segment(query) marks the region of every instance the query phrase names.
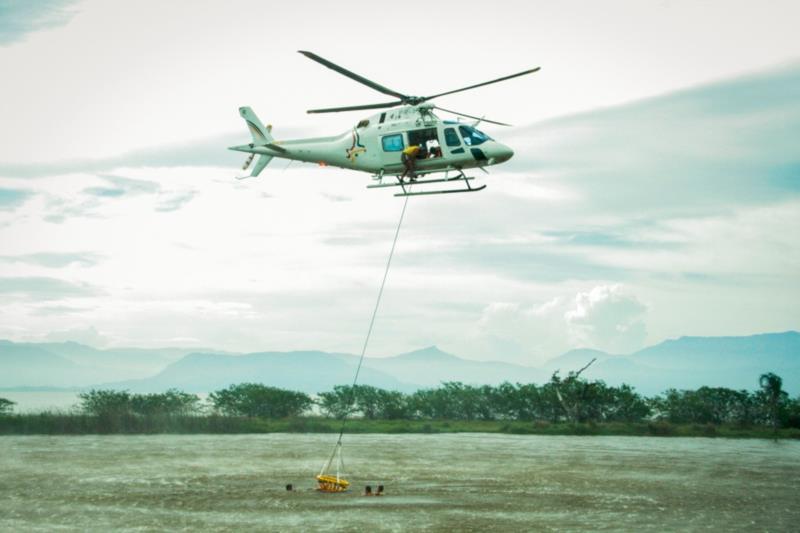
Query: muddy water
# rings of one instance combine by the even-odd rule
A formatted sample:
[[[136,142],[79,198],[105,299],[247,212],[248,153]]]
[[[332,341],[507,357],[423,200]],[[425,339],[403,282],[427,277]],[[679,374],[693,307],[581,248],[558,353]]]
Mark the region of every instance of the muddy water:
[[[356,490],[334,496],[313,491],[313,477],[333,444],[333,435],[157,436],[0,437],[0,531],[39,530],[267,530],[386,531],[451,530],[468,531],[605,530],[609,531],[720,530],[797,531],[800,526],[800,443],[745,440],[606,437],[553,437],[468,434],[460,435],[375,435],[345,436],[345,464]],[[388,495],[378,498],[359,495],[365,484],[385,484]],[[285,483],[294,483],[298,492],[286,493]]]

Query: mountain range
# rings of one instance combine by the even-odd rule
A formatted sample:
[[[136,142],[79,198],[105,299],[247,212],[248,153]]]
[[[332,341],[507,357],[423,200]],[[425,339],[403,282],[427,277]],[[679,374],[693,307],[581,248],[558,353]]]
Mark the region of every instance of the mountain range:
[[[646,395],[658,394],[669,388],[690,389],[705,385],[751,390],[757,388],[759,374],[774,372],[784,378],[784,389],[794,396],[800,392],[800,332],[791,331],[736,337],[684,337],[663,342],[627,355],[617,355],[590,349],[571,350],[536,367],[495,361],[479,361],[464,359],[432,347],[385,358],[365,358],[358,383],[407,392],[424,387],[434,387],[445,381],[460,381],[472,384],[497,384],[504,381],[544,383],[557,370],[562,374],[579,369],[594,359],[594,363],[582,375],[588,379],[601,379],[612,385],[627,383]],[[136,392],[158,392],[172,387],[191,392],[209,392],[240,382],[254,382],[311,393],[329,390],[335,385],[351,383],[359,359],[357,355],[316,351],[268,352],[237,354],[214,350],[117,348],[101,350],[76,343],[18,343],[0,340],[0,388],[15,389],[35,387],[108,388],[126,389]]]

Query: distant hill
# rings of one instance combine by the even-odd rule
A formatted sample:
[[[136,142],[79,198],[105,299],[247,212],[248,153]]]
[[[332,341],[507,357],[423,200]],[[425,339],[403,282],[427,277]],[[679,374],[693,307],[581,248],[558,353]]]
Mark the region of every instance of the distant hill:
[[[67,382],[76,382],[89,385],[96,376],[84,376],[84,369],[71,361],[35,344],[18,344],[8,341],[0,341],[0,387],[12,387],[22,385],[53,386],[61,386]]]
[[[497,384],[503,381],[544,383],[557,369],[563,374],[580,369],[595,357],[596,361],[582,376],[591,379],[601,379],[612,385],[628,382],[644,394],[655,395],[669,388],[696,388],[703,385],[753,390],[758,387],[758,375],[772,371],[783,377],[785,389],[793,395],[800,393],[800,333],[791,331],[740,337],[686,337],[662,342],[629,355],[617,355],[589,349],[571,350],[537,367],[498,362],[467,360],[442,351],[435,346],[386,358],[366,358],[359,379],[360,383],[409,392],[422,387],[434,387],[445,381],[460,381],[472,384]],[[15,343],[0,340],[0,388],[21,387],[78,387],[95,386],[123,388],[139,392],[162,391],[173,386],[191,392],[210,392],[234,383],[255,382],[313,393],[329,390],[335,385],[351,383],[358,359],[357,355],[317,351],[263,352],[242,355],[205,351],[194,353],[187,349],[144,350],[132,348],[98,350],[75,343]]]
[[[191,354],[172,364],[151,378],[106,384],[106,387],[123,388],[138,392],[161,391],[173,387],[190,392],[209,392],[234,384],[246,382],[258,382],[277,387],[314,393],[330,390],[336,385],[352,383],[355,368],[351,357],[316,351],[297,351],[293,352],[268,352],[239,355],[228,355],[197,353]],[[407,391],[416,388],[404,383],[394,377],[372,369],[365,367],[361,370],[359,382],[383,388]]]
[[[102,350],[74,342],[42,343],[15,343],[10,341],[0,340],[0,388],[33,386],[34,387],[80,387],[107,381],[114,381],[152,376],[169,364],[198,349],[166,348],[161,349],[117,348]]]
[[[657,394],[669,388],[692,389],[705,385],[742,389],[753,389],[758,387],[758,377],[765,372],[774,372],[784,379],[784,389],[793,394],[800,394],[800,332],[790,331],[741,337],[684,337],[666,341],[625,356],[613,355],[595,350],[573,350],[547,363],[547,368],[561,368],[562,372],[578,369],[595,357],[597,361],[585,372],[584,377],[604,380],[610,384],[630,383],[645,394]]]
[[[171,365],[152,378],[103,385],[143,392],[163,390],[170,387],[197,392],[212,391],[233,384],[248,381],[262,382],[274,386],[315,393],[332,389],[335,385],[351,383],[358,360],[356,355],[313,351],[309,352],[270,352],[231,356],[192,354]],[[386,358],[365,358],[359,377],[359,383],[389,389],[411,392],[423,387],[435,387],[446,381],[460,381],[479,384],[498,384],[505,380],[534,381],[540,376],[535,368],[505,363],[470,361],[445,353],[434,346],[424,349]]]
[[[541,381],[544,375],[539,369],[502,362],[490,362],[466,360],[440,350],[434,346],[388,358],[365,358],[365,367],[377,370],[395,377],[404,382],[425,387],[434,387],[445,381],[461,381],[466,383],[487,384],[495,385],[505,381],[518,381],[522,382]]]

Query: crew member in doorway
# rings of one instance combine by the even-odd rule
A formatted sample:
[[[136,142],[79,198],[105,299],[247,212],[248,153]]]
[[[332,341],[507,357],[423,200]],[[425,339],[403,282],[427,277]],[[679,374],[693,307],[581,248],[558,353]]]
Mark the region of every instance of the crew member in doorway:
[[[408,175],[412,181],[416,180],[415,170],[416,166],[416,160],[421,148],[419,145],[410,145],[402,151],[401,156],[402,161],[405,167],[405,171],[401,177],[401,179]]]
[[[440,146],[437,139],[432,139],[427,142],[428,158],[434,158],[441,157],[442,154]]]

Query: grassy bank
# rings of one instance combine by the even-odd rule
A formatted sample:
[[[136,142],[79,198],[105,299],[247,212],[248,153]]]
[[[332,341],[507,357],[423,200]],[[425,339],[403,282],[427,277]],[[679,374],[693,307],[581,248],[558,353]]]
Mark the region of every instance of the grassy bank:
[[[0,435],[32,435],[137,434],[230,434],[253,433],[334,433],[339,431],[340,423],[334,419],[319,417],[300,417],[280,419],[222,416],[146,416],[126,415],[102,417],[76,414],[43,413],[0,416]],[[425,434],[471,432],[529,435],[576,435],[752,438],[773,438],[773,430],[763,427],[738,427],[726,425],[671,424],[667,422],[609,423],[593,423],[581,424],[513,421],[381,420],[352,419],[347,421],[347,433],[382,433],[386,434],[417,433]],[[800,428],[779,429],[778,439],[800,439]]]

